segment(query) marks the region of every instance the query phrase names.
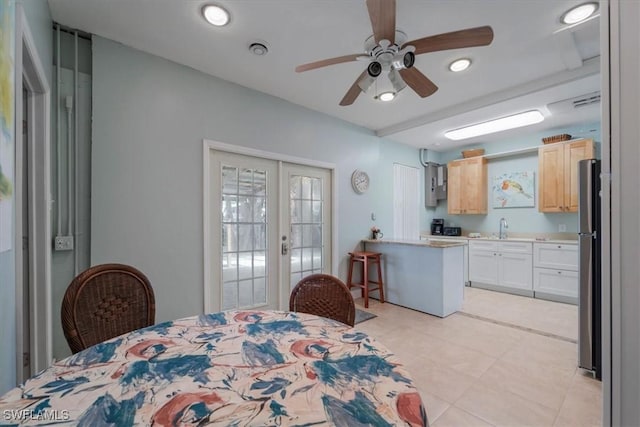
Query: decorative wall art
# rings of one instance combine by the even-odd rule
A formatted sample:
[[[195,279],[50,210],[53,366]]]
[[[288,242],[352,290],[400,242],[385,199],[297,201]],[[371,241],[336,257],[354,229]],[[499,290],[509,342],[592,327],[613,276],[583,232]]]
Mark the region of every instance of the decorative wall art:
[[[15,31],[14,14],[14,1],[8,0],[0,0],[0,253],[11,249],[13,236],[12,229],[13,196],[14,192],[13,182],[14,170],[14,52],[14,35]]]
[[[493,204],[493,208],[508,208],[535,207],[535,171],[524,171],[522,172],[511,172],[502,174],[494,177],[493,182]]]

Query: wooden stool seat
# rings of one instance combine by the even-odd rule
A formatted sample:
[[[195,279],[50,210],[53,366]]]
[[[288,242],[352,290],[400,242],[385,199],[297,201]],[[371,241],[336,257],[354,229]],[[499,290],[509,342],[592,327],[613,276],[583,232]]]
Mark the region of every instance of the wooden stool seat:
[[[381,263],[381,253],[365,251],[355,251],[349,253],[350,260],[347,283],[348,288],[357,287],[361,287],[361,295],[363,296],[365,304],[364,303],[365,308],[368,308],[368,299],[369,293],[378,289],[380,297],[380,302],[384,304],[384,294],[382,274]],[[362,281],[354,283],[352,282],[353,270],[355,262],[362,262]],[[371,280],[369,277],[369,266],[376,263],[377,267],[377,281]],[[377,287],[373,288],[368,287],[371,284],[378,285]]]

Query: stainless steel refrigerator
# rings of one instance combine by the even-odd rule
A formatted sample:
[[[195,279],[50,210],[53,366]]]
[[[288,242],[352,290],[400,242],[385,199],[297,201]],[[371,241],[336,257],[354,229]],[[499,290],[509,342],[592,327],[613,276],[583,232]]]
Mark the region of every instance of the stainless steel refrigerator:
[[[578,235],[579,249],[579,334],[578,345],[579,367],[586,369],[595,373],[596,378],[601,379],[601,250],[600,227],[600,161],[593,159],[578,161],[579,205],[578,215],[579,223]]]

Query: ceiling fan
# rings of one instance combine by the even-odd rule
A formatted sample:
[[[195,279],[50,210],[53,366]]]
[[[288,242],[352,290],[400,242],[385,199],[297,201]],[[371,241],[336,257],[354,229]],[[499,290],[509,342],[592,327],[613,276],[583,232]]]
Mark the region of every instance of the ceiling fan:
[[[357,53],[313,62],[297,66],[295,72],[302,72],[336,64],[354,61],[369,61],[367,68],[361,73],[340,102],[341,106],[351,105],[361,92],[366,92],[383,72],[387,73],[395,92],[398,92],[408,85],[422,98],[429,96],[436,92],[438,87],[414,66],[415,55],[445,50],[489,45],[493,39],[493,29],[489,26],[484,26],[435,35],[409,41],[404,33],[396,29],[396,0],[365,0],[373,30],[373,35],[365,41],[365,54]]]

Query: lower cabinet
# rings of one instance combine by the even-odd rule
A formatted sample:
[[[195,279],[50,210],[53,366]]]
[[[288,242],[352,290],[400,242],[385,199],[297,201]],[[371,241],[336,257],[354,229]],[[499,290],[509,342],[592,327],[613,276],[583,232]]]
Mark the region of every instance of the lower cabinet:
[[[498,290],[529,296],[533,296],[532,273],[532,244],[526,242],[480,241],[469,241],[469,279],[472,286],[477,287]]]
[[[534,243],[534,276],[533,285],[535,296],[540,298],[575,304],[578,302],[579,283],[578,274],[578,245],[570,244],[540,243]]]

